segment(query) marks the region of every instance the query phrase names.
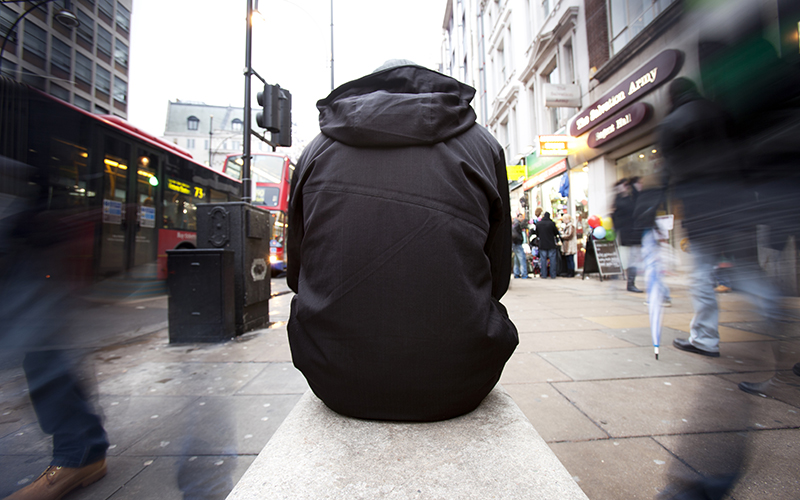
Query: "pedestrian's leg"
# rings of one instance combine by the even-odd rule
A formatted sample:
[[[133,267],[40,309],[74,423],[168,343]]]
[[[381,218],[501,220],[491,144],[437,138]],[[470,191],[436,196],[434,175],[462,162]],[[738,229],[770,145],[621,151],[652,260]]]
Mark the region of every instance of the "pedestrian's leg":
[[[693,252],[694,266],[691,276],[691,292],[694,316],[691,322],[689,342],[696,347],[705,351],[715,353],[719,353],[719,343],[718,320],[719,313],[717,300],[714,290],[711,274],[714,264],[714,256],[704,252],[697,247]]]
[[[82,467],[104,458],[109,444],[99,417],[91,411],[89,401],[77,381],[67,358],[62,351],[36,351],[26,354],[23,365],[28,382],[30,397],[41,427],[44,432],[53,436],[53,457],[50,465],[73,468]]]

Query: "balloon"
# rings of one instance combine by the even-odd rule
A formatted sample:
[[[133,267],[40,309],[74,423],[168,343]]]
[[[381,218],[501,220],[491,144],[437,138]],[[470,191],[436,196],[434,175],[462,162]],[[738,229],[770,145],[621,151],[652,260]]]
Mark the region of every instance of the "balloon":
[[[615,231],[612,227],[611,229],[607,229],[605,236],[605,240],[610,241],[614,241],[614,240],[616,236]]]
[[[595,228],[599,226],[601,226],[601,220],[598,216],[594,215],[588,218],[587,222],[590,227]]]
[[[606,229],[607,230],[609,230],[613,228],[613,222],[611,217],[603,217],[602,220],[602,227]]]
[[[606,235],[606,229],[601,226],[599,226],[594,228],[593,233],[593,237],[596,239],[603,239]]]

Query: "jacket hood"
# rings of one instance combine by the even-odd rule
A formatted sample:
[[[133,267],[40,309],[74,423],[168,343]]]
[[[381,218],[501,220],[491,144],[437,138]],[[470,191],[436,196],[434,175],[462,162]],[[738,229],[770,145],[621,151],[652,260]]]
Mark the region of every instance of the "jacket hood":
[[[447,76],[416,65],[403,65],[382,70],[344,84],[336,89],[326,98],[318,101],[320,127],[323,134],[347,145],[361,147],[392,147],[435,144],[460,134],[468,129],[475,123],[476,115],[470,104],[476,90]]]

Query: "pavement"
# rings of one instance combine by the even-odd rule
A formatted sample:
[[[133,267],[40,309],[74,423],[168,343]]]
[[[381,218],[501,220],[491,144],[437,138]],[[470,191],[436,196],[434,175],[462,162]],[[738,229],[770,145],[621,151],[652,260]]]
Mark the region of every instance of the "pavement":
[[[735,293],[720,294],[721,358],[710,358],[679,351],[670,346],[673,338],[687,336],[692,313],[685,276],[668,277],[674,305],[665,311],[660,360],[654,360],[644,295],[626,292],[624,281],[571,278],[514,280],[503,300],[520,333],[520,344],[505,368],[501,383],[591,500],[652,498],[677,476],[690,479],[723,470],[738,450],[746,450],[744,471],[730,499],[800,499],[800,391],[790,391],[779,400],[749,395],[737,389],[738,381],[761,381],[772,375],[776,342],[748,298]],[[303,377],[293,366],[285,332],[292,294],[282,279],[272,279],[271,326],[220,344],[168,345],[166,297],[95,308],[109,334],[94,333],[84,347],[87,353],[82,368],[91,382],[110,439],[109,472],[104,479],[65,498],[70,499],[224,499],[308,387]],[[0,499],[35,479],[49,463],[50,441],[38,428],[21,368],[7,362],[0,373]],[[780,367],[788,377],[793,363],[800,360],[800,349],[785,341],[780,346],[793,352]],[[788,313],[800,318],[800,300],[790,297],[783,302]],[[788,323],[788,329],[797,337],[798,323]]]

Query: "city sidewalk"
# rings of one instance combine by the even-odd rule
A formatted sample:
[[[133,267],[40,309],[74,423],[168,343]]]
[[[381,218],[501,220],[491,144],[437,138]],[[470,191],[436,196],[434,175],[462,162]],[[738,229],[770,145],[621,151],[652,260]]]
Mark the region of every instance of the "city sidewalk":
[[[735,386],[740,380],[757,381],[770,377],[773,341],[750,303],[736,293],[721,295],[721,358],[708,358],[679,351],[670,346],[676,336],[686,337],[692,309],[683,277],[670,278],[674,306],[665,311],[660,360],[654,361],[644,295],[626,292],[623,280],[600,281],[596,279],[514,280],[503,301],[520,332],[520,344],[506,367],[501,382],[591,500],[651,499],[667,484],[669,472],[695,477],[719,467],[717,450],[746,435],[750,452],[746,473],[732,496],[736,499],[800,499],[800,481],[796,464],[800,462],[800,397],[779,401],[744,394]],[[224,498],[307,388],[304,378],[293,368],[285,330],[291,296],[283,280],[272,280],[271,327],[222,344],[168,345],[167,329],[116,336],[117,342],[101,342],[88,358],[111,443],[108,477],[71,495],[69,499],[143,499]],[[48,463],[49,439],[41,433],[27,399],[25,381],[20,370],[9,368],[0,374],[0,498],[37,477]],[[165,321],[167,301],[163,298],[132,306],[151,310],[153,326]],[[800,300],[786,299],[786,307],[800,314]]]

